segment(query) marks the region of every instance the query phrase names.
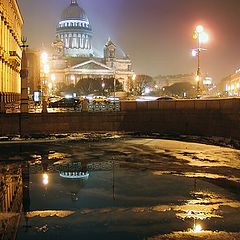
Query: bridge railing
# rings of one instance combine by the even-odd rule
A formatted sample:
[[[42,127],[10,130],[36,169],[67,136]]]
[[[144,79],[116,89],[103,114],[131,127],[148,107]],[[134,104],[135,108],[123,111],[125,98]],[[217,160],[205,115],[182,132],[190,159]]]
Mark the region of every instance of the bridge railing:
[[[199,110],[220,110],[239,109],[240,111],[240,98],[227,98],[225,99],[218,99],[196,100],[171,100],[142,102],[132,101],[122,101],[120,107],[122,112],[123,111],[128,111],[149,110],[182,110],[186,109]]]

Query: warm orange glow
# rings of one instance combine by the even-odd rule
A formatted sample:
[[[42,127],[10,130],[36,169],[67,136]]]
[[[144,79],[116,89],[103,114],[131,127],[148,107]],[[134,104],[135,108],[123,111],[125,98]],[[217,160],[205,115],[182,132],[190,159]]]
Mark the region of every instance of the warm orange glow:
[[[43,72],[46,74],[50,73],[49,72],[49,65],[48,64],[44,64],[43,68]]]
[[[41,55],[41,60],[43,64],[46,64],[48,61],[48,56],[47,52],[43,52]]]
[[[136,78],[136,76],[135,72],[132,76],[132,77],[133,82]]]
[[[49,181],[49,178],[47,173],[44,173],[42,176],[42,181],[43,185],[46,185],[44,186],[48,185]]]
[[[195,79],[196,79],[197,83],[198,82],[202,79],[201,78],[198,74]]]
[[[55,82],[54,81],[56,80],[56,76],[53,72],[51,75],[51,81]]]

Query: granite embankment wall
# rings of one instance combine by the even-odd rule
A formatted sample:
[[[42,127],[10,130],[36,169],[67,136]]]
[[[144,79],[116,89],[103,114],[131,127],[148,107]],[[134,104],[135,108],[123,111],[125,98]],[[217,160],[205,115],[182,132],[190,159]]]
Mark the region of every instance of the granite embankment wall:
[[[121,102],[121,112],[95,112],[91,113],[85,112],[54,113],[36,114],[0,114],[0,136],[22,134],[20,135],[42,134],[80,132],[91,131],[128,131],[151,132],[156,132],[166,134],[185,134],[207,136],[215,136],[232,138],[236,139],[240,139],[240,98],[234,99],[204,100],[188,100],[166,101],[140,102]]]

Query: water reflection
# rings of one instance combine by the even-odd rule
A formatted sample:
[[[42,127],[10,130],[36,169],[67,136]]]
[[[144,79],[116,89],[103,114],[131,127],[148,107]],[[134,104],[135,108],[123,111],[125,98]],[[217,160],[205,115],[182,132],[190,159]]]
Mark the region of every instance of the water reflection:
[[[240,219],[239,213],[240,207],[238,195],[208,179],[190,178],[185,176],[163,175],[157,175],[146,169],[130,163],[126,164],[120,161],[115,154],[111,153],[106,157],[99,154],[99,152],[91,153],[91,159],[83,158],[81,153],[73,155],[68,152],[53,150],[36,151],[36,147],[34,152],[29,152],[29,161],[10,164],[1,164],[1,206],[1,231],[10,239],[14,239],[17,231],[17,239],[56,239],[78,238],[80,233],[83,239],[123,239],[127,240],[142,239],[151,239],[154,235],[163,240],[163,236],[178,233],[189,234],[189,236],[201,236],[205,234],[213,234],[217,231],[226,233],[239,231],[238,223]]]
[[[16,166],[6,164],[8,165],[1,166],[0,179],[0,233],[1,238],[6,237],[3,239],[15,239],[17,229],[17,225],[20,219],[20,213],[22,208],[22,204],[25,200],[23,196],[23,180],[25,177],[25,172],[22,170],[25,168],[20,165]]]
[[[63,165],[62,164],[59,168],[59,175],[61,179],[62,184],[66,190],[66,191],[70,192],[72,201],[77,201],[78,199],[78,195],[81,190],[84,186],[87,180],[88,180],[89,174],[86,163],[76,162],[74,163],[70,163]]]

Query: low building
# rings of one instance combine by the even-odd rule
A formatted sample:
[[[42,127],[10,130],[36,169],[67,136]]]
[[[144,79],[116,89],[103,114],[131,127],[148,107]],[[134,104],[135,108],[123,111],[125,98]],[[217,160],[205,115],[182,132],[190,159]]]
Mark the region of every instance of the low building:
[[[220,88],[221,92],[228,96],[240,96],[240,69],[234,73],[228,76],[223,79],[222,80],[220,84]]]
[[[27,77],[28,83],[27,82],[28,90],[28,95],[32,95],[34,91],[40,90],[41,89],[40,72],[40,55],[39,51],[36,51],[31,49],[27,49],[26,52],[27,63],[28,79]]]
[[[160,75],[154,78],[154,79],[156,82],[156,83],[160,89],[164,87],[167,87],[177,83],[181,83],[186,82],[193,84],[196,84],[195,77],[195,75],[193,74],[177,74],[175,75]]]

